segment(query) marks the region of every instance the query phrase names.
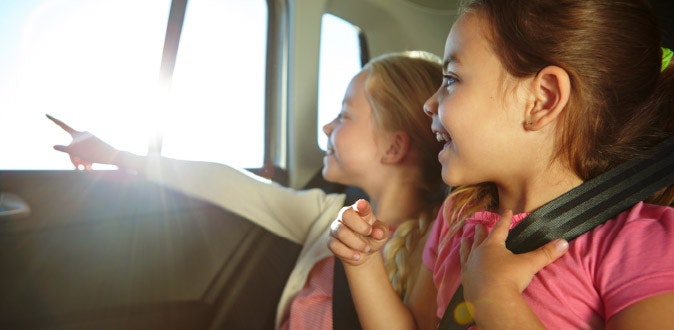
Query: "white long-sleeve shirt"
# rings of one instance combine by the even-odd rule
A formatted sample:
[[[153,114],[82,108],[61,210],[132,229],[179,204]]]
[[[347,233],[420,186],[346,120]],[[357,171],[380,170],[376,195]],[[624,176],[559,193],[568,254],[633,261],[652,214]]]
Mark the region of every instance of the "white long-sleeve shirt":
[[[222,164],[153,157],[148,163],[145,173],[148,179],[192,196],[211,202],[250,220],[275,234],[302,245],[301,251],[285,286],[278,305],[276,319],[276,328],[280,326],[281,320],[288,311],[291,301],[303,287],[311,270],[316,263],[324,258],[333,255],[327,246],[330,225],[344,205],[345,194],[327,194],[319,189],[298,190],[282,186],[246,171],[237,169]]]

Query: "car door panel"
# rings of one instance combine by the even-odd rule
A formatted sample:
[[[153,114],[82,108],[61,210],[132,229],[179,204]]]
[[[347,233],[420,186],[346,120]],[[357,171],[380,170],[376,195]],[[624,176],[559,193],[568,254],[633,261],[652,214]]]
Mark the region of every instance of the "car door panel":
[[[236,328],[245,324],[247,328],[267,328],[273,325],[276,303],[299,250],[299,246],[272,234],[251,222],[221,208],[119,171],[2,171],[0,175],[0,190],[21,196],[31,208],[31,216],[3,221],[0,228],[0,327],[53,327],[64,328],[120,326],[144,328],[150,325],[180,327],[181,320],[194,326],[230,325]]]

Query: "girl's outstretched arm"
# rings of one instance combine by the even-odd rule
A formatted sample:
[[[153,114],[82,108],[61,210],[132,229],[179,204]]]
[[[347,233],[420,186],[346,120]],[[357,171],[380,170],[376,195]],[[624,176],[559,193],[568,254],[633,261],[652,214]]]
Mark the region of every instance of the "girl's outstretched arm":
[[[144,156],[118,150],[91,133],[76,130],[65,123],[47,114],[47,117],[71,136],[73,140],[67,145],[55,145],[54,149],[69,154],[72,162],[77,168],[90,169],[93,163],[109,164],[144,175],[146,179],[189,195],[208,201],[244,217],[272,232],[299,244],[303,244],[310,229],[316,221],[330,221],[330,214],[334,214],[343,203],[343,197],[336,194],[326,194],[318,190],[299,191],[282,186],[257,176],[243,169],[238,169],[222,164],[210,162],[172,159],[157,155]],[[290,207],[290,205],[302,205],[302,207]]]
[[[541,329],[545,328],[526,302],[521,294],[537,272],[563,255],[568,250],[568,243],[562,239],[555,240],[532,252],[515,255],[505,247],[505,243],[512,218],[512,211],[506,211],[488,235],[483,225],[476,225],[474,239],[464,238],[461,243],[461,275],[465,299],[474,309],[474,317],[479,329]]]
[[[337,220],[333,222],[329,246],[331,250],[343,263],[360,322],[363,329],[415,329],[416,327],[411,311],[406,307],[391,285],[385,269],[381,251],[388,237],[388,229],[386,225],[375,218],[367,201],[359,200],[353,206],[343,208]]]

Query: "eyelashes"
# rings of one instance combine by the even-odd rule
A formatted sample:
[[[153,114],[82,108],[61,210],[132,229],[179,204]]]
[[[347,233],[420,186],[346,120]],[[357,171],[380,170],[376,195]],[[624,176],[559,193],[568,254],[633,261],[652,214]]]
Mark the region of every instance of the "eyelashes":
[[[442,81],[443,86],[449,86],[457,82],[458,80],[457,78],[452,75],[443,75],[443,83]]]

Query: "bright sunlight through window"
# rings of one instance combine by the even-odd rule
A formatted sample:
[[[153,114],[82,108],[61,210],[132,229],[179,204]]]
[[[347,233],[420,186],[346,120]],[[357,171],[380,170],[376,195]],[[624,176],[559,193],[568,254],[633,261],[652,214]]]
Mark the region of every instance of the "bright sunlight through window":
[[[318,122],[318,144],[325,151],[327,144],[327,138],[322,130],[323,126],[334,119],[341,110],[342,101],[347,87],[350,81],[361,69],[360,54],[359,29],[347,21],[333,15],[325,14],[322,19],[319,67]]]
[[[264,0],[244,1],[189,0],[172,89],[169,93],[159,89],[159,71],[170,4],[170,0],[23,0],[0,2],[0,115],[3,155],[0,159],[0,169],[72,169],[68,156],[53,150],[52,145],[69,143],[70,137],[44,117],[48,113],[77,129],[90,131],[119,149],[145,154],[150,140],[160,132],[164,140],[164,154],[171,157],[219,162],[244,167],[254,167],[262,165],[263,147],[264,80],[266,25],[266,4]]]

